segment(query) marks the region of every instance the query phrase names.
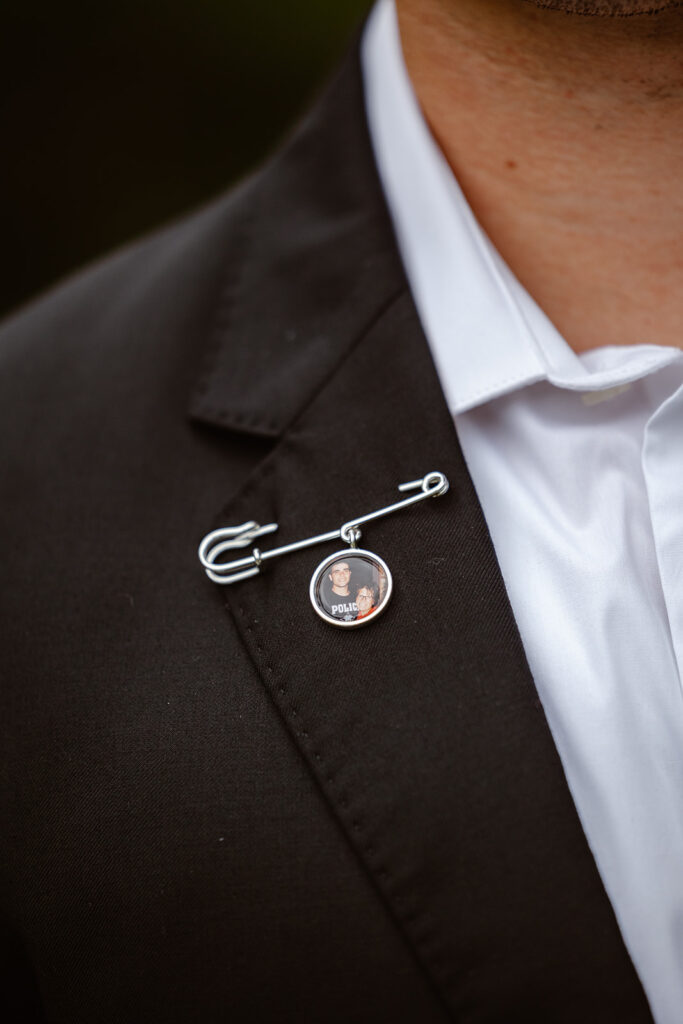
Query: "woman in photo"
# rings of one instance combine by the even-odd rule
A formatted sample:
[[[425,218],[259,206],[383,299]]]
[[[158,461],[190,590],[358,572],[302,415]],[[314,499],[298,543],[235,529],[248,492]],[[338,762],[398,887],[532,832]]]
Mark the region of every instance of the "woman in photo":
[[[365,617],[377,609],[377,589],[375,585],[371,584],[364,584],[359,586],[355,596],[355,601],[358,611],[356,617],[356,621]]]

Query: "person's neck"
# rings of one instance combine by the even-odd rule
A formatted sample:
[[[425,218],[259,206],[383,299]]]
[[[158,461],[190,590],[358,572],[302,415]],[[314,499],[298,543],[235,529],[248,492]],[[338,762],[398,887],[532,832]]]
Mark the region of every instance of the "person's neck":
[[[649,343],[683,346],[683,62],[683,11],[619,19],[572,16],[536,8],[520,0],[397,0],[402,43],[408,70],[430,128],[449,161],[479,221],[513,271],[577,352],[603,345]]]

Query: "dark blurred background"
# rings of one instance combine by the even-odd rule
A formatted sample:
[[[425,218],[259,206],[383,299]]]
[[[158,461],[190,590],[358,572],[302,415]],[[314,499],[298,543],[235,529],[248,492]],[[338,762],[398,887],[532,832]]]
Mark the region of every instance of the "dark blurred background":
[[[3,8],[0,60],[6,83],[0,95],[3,272],[0,276],[0,316],[76,267],[222,191],[272,150],[287,129],[305,109],[345,49],[369,6],[369,0],[163,0],[61,0],[28,4],[14,0]]]

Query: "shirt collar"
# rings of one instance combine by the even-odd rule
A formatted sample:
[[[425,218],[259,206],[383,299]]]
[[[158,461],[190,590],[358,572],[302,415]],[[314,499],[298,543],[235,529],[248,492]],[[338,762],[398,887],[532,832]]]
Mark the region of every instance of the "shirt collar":
[[[408,278],[451,413],[456,414],[534,382],[546,380],[559,387],[582,391],[598,391],[618,387],[681,358],[680,351],[655,345],[603,348],[600,355],[577,356],[515,277],[476,220],[442,152],[434,140],[422,114],[403,60],[394,0],[378,0],[366,26],[362,43],[362,60],[367,114],[376,161]]]

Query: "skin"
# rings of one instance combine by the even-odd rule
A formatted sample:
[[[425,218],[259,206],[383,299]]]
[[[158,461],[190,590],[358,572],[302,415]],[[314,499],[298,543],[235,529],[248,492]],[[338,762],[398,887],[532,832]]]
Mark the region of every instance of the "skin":
[[[351,572],[347,563],[342,562],[340,563],[335,563],[330,570],[329,577],[333,585],[331,591],[340,596],[349,596],[349,583]]]
[[[683,343],[683,131],[683,9],[680,3],[655,4],[634,0],[610,3],[562,0],[397,0],[401,38],[408,70],[426,118],[482,226],[518,277],[577,353],[602,345],[655,343],[680,347]]]

